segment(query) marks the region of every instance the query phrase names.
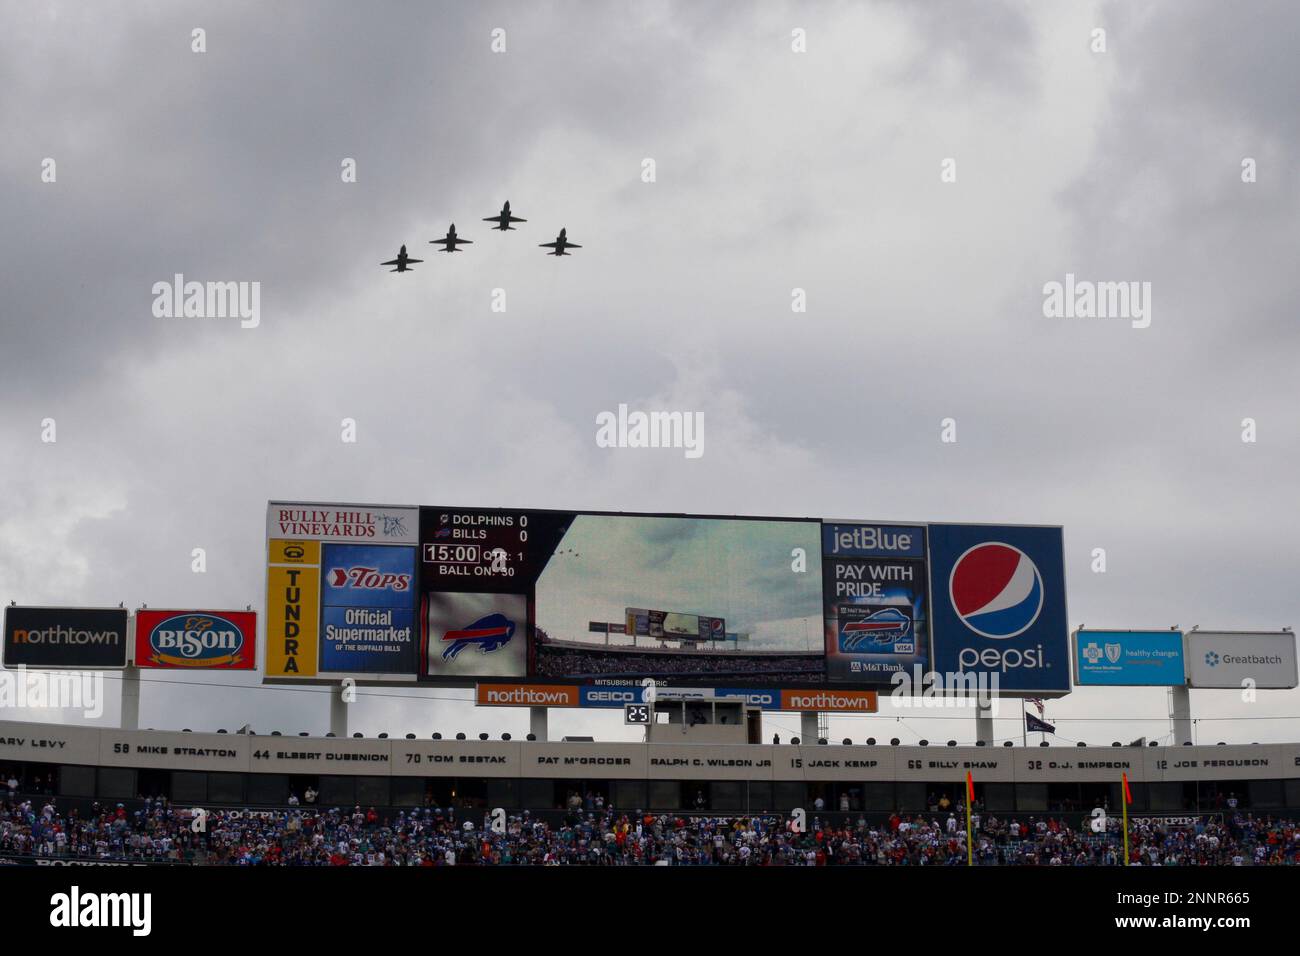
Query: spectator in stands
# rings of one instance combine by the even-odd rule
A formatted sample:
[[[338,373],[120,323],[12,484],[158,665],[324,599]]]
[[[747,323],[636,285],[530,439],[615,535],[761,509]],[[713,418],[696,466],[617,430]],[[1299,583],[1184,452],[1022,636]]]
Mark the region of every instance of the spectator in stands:
[[[847,792],[842,792],[839,801],[839,808],[841,812],[848,812],[850,809],[850,800]]]
[[[304,795],[305,802],[309,805],[314,805],[317,798],[317,791],[309,784],[306,789]]]

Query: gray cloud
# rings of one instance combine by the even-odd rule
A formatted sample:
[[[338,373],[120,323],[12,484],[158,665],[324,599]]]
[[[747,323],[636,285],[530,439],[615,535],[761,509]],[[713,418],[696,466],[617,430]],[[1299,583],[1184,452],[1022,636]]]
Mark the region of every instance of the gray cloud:
[[[1071,618],[1104,625],[1292,625],[1300,533],[1290,477],[1298,461],[1294,353],[1298,69],[1285,48],[1298,18],[1290,4],[1257,2],[1224,10],[1210,3],[797,6],[722,11],[697,5],[386,5],[382,14],[344,4],[145,8],[6,7],[0,38],[0,256],[0,454],[4,462],[0,576],[6,601],[260,606],[263,506],[271,498],[878,518],[1037,521],[1066,526]],[[323,724],[324,702],[265,688],[234,691],[149,687],[143,716],[156,725]],[[594,415],[620,404],[706,412],[704,459],[596,448]],[[262,282],[262,326],[151,317],[151,284],[174,275]],[[1153,283],[1153,325],[1043,318],[1042,285],[1065,276]],[[396,693],[365,699],[357,718],[368,731],[445,719],[518,732],[517,715],[469,714],[453,701],[409,705]],[[1162,712],[1156,697],[1085,691],[1053,707],[1067,713]],[[1278,715],[1267,731],[1294,739],[1293,694],[1274,694],[1254,710],[1207,696],[1204,713]],[[479,227],[506,197],[529,223],[503,236]],[[476,244],[451,257],[426,244],[452,221]],[[393,276],[377,266],[402,244],[427,262],[411,275]],[[559,262],[539,254],[562,225],[585,249]],[[1088,32],[1106,26],[1110,52],[1089,53]],[[1242,156],[1260,160],[1259,183],[1240,183]],[[207,28],[209,53],[188,52],[193,26]],[[359,445],[338,441],[342,418],[358,420]],[[489,30],[508,30],[509,53],[490,54]],[[809,53],[789,52],[792,27],[808,29]],[[191,548],[208,549],[208,574],[189,572]],[[1090,573],[1091,548],[1107,548],[1108,574]],[[39,182],[42,157],[58,160],[58,184]],[[342,157],[358,159],[359,182],[340,183]],[[1238,440],[1243,417],[1259,421],[1258,444]],[[38,441],[44,417],[58,420],[58,444]],[[958,420],[958,443],[938,442],[944,417]],[[958,182],[939,183],[943,158],[957,159]],[[792,288],[807,290],[808,313],[790,312]],[[1261,732],[1253,722],[1223,725],[1238,739]],[[643,157],[659,164],[654,185],[639,181]],[[489,311],[494,288],[507,290],[507,313]]]

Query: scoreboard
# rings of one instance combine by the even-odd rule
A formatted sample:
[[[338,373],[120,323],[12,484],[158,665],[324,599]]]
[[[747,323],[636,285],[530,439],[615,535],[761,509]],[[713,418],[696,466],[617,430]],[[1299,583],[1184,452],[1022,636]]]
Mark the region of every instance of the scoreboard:
[[[422,507],[420,511],[421,583],[424,591],[524,593],[533,585],[556,550],[572,520],[571,513]]]

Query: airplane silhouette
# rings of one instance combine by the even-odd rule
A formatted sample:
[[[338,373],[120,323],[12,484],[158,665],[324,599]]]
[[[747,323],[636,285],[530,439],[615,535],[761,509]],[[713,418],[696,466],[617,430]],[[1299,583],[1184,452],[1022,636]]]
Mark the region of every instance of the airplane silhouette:
[[[394,265],[397,267],[389,271],[397,272],[414,271],[408,267],[414,263],[418,263],[424,261],[418,259],[410,258],[407,253],[406,246],[402,245],[396,259],[381,263],[381,265]]]
[[[514,228],[510,223],[517,222],[526,222],[527,220],[511,215],[509,201],[506,201],[501,211],[497,216],[489,217],[485,217],[483,221],[498,223],[492,228],[500,231],[511,230]]]
[[[557,256],[570,255],[565,249],[574,248],[583,248],[579,245],[568,241],[566,237],[566,229],[562,228],[557,238],[557,240],[551,243],[539,244],[539,247],[550,248],[554,251],[546,254]]]
[[[448,252],[462,251],[456,248],[456,244],[472,244],[472,240],[464,239],[457,236],[454,223],[451,225],[445,238],[432,240],[429,242],[432,244],[442,244],[446,247],[440,251]]]

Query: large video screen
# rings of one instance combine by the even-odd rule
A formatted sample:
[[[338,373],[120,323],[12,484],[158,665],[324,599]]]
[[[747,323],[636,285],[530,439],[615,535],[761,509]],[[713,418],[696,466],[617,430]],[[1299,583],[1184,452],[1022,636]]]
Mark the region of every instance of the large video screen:
[[[541,679],[581,680],[664,678],[676,683],[726,680],[742,684],[820,683],[825,679],[820,523],[815,521],[581,514],[574,516],[536,582],[532,676]]]

